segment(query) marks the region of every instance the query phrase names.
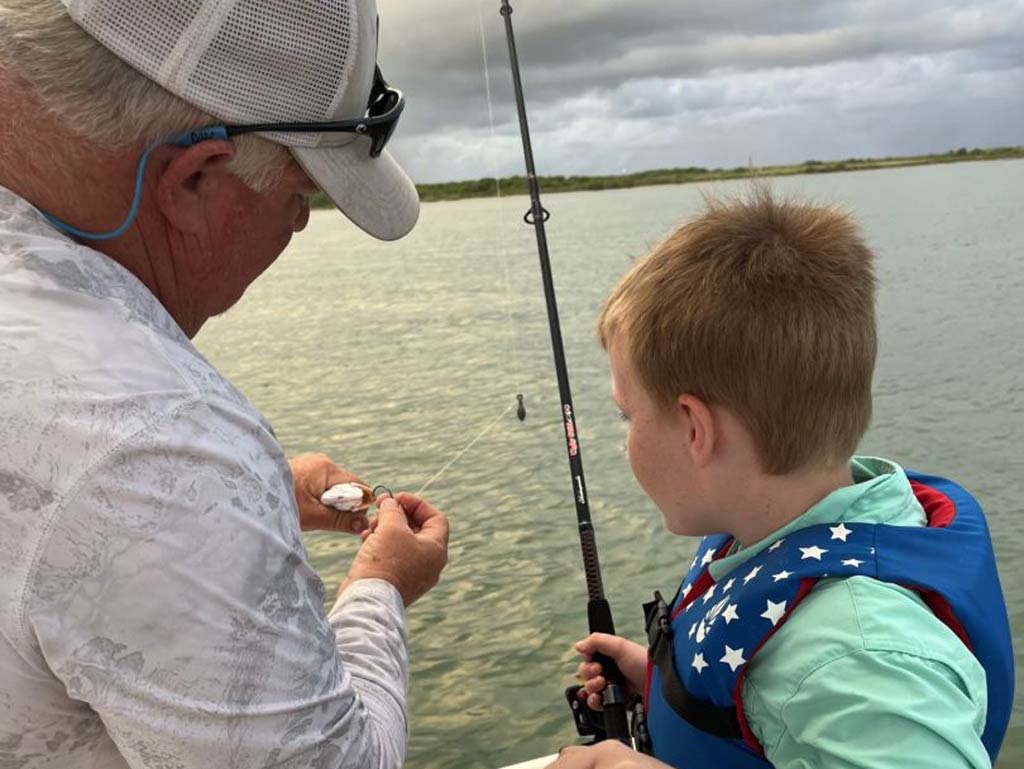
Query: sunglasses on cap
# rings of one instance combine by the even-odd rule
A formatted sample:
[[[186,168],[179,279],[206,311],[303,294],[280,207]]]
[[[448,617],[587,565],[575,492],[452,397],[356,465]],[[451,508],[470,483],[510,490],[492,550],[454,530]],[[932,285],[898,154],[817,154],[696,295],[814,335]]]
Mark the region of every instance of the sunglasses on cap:
[[[380,156],[392,135],[405,105],[405,100],[402,92],[389,86],[377,65],[365,116],[361,118],[340,121],[277,123],[223,126],[229,136],[260,132],[333,133],[353,133],[371,138],[370,156],[375,158]]]
[[[375,158],[380,156],[391,137],[405,105],[405,99],[401,91],[390,87],[383,78],[378,65],[376,69],[365,116],[361,118],[341,121],[277,123],[242,125],[216,125],[171,135],[148,148],[142,155],[137,166],[133,199],[128,216],[118,228],[102,233],[83,231],[58,219],[45,211],[40,211],[57,229],[80,238],[95,241],[110,240],[124,233],[136,217],[142,196],[143,180],[148,160],[152,152],[164,144],[188,147],[209,139],[223,139],[248,133],[265,132],[328,133],[353,133],[371,138],[370,156]]]
[[[353,133],[371,138],[370,156],[375,158],[380,156],[393,134],[399,118],[405,106],[405,99],[402,92],[389,86],[377,65],[365,116],[361,118],[338,121],[314,122],[291,122],[213,126],[170,137],[168,142],[185,146],[211,138],[224,138],[251,133],[283,132],[306,133]]]

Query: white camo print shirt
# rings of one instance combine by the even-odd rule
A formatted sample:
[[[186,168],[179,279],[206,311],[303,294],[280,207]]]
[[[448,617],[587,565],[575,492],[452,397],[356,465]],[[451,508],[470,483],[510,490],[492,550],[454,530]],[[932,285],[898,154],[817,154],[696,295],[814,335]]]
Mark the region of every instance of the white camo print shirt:
[[[206,362],[150,292],[133,276],[105,256],[61,236],[28,204],[0,186],[0,766],[4,769],[209,769],[283,767],[326,769],[400,767],[405,753],[407,665],[402,602],[396,588],[375,579],[356,582],[325,615],[323,584],[309,565],[300,532],[288,464],[269,427],[252,405]]]

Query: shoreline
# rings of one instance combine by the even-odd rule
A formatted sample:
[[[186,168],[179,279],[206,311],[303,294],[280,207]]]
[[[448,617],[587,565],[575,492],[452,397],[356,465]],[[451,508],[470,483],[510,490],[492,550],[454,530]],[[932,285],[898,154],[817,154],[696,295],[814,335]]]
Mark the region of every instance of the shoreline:
[[[810,160],[794,165],[760,166],[742,166],[729,169],[695,167],[658,169],[619,175],[571,176],[558,175],[538,177],[541,190],[544,195],[562,192],[607,190],[659,185],[697,183],[712,181],[868,170],[952,163],[1024,158],[1024,145],[983,149],[962,148],[939,154],[877,158],[851,158],[833,161]],[[497,179],[490,177],[473,180],[416,185],[423,203],[496,196]],[[528,195],[529,191],[526,176],[517,175],[500,179],[501,196]],[[334,207],[319,193],[310,200],[313,209]]]

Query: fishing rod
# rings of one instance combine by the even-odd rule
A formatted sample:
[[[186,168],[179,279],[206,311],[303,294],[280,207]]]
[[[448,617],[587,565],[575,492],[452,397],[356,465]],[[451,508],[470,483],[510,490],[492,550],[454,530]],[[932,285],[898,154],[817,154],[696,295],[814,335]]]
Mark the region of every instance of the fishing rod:
[[[546,236],[545,223],[551,216],[541,203],[539,186],[536,174],[519,65],[511,17],[513,12],[509,0],[502,0],[500,12],[504,20],[532,207],[524,216],[524,221],[535,228],[544,288],[553,354],[562,409],[562,419],[566,440],[588,595],[588,618],[590,631],[615,634],[611,610],[604,593],[593,525],[591,519],[582,463],[579,433],[577,429],[565,357]],[[579,687],[573,687],[567,692],[579,733],[584,736],[593,735],[599,740],[606,737],[631,745],[626,711],[624,679],[615,662],[604,655],[595,655],[607,684],[603,694],[603,729],[593,721],[595,716],[576,695]]]

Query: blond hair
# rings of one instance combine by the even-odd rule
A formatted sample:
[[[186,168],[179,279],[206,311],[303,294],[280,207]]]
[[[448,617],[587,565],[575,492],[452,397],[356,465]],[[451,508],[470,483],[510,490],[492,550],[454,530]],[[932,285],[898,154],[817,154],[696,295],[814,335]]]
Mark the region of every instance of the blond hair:
[[[838,209],[775,199],[766,185],[757,185],[745,199],[709,199],[703,212],[677,230],[624,276],[606,301],[598,325],[598,335],[606,350],[613,334],[624,340],[640,380],[655,400],[668,407],[684,392],[732,410],[750,432],[765,470],[776,475],[814,466],[835,466],[850,459],[871,418],[871,380],[876,356],[875,285],[872,253],[850,215]]]
[[[25,83],[38,103],[56,117],[67,130],[92,143],[109,148],[143,148],[172,134],[220,122],[151,81],[102,46],[72,20],[60,0],[0,0],[0,71]],[[284,171],[290,159],[287,149],[255,135],[234,138],[235,155],[228,169],[258,193],[268,190]]]

